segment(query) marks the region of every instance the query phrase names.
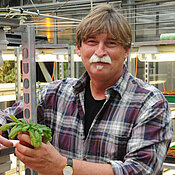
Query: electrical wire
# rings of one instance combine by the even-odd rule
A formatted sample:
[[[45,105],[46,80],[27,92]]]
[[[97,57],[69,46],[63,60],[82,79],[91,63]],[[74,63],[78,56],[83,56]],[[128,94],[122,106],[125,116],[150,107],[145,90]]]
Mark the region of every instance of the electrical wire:
[[[39,11],[33,1],[34,0],[30,0],[31,3],[38,13],[39,13]]]
[[[66,2],[60,6],[55,10],[53,12],[49,13],[51,15],[55,13],[59,10],[64,6],[66,5],[69,0],[66,0]],[[35,20],[35,22],[40,21],[46,17],[42,17],[42,18]],[[31,0],[31,1],[32,1],[33,0]]]

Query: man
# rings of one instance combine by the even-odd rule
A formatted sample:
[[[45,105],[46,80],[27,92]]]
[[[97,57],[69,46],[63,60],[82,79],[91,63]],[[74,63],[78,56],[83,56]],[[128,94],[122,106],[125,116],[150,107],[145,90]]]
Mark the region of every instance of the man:
[[[79,80],[70,78],[59,80],[49,84],[39,92],[40,101],[44,101],[38,109],[38,123],[44,124],[51,128],[53,135],[52,146],[49,142],[46,144],[42,143],[41,147],[32,149],[20,143],[16,144],[15,155],[29,167],[43,175],[62,175],[60,174],[69,175],[98,175],[151,174],[157,174],[162,170],[162,166],[169,145],[172,137],[172,127],[171,114],[168,107],[168,103],[160,91],[153,87],[134,77],[128,72],[124,62],[128,56],[131,45],[132,37],[130,27],[125,18],[108,4],[95,7],[93,11],[86,17],[82,21],[77,28],[76,37],[76,50],[82,61],[87,71],[82,76]],[[14,107],[8,109],[4,112],[15,114],[17,117],[22,111],[21,102]],[[31,144],[28,134],[20,134],[17,138],[21,141]],[[10,144],[8,140],[1,138],[1,143]]]

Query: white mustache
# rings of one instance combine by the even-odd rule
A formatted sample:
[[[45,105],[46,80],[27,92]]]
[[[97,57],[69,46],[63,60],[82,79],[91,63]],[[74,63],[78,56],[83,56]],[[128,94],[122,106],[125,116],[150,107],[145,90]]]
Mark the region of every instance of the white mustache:
[[[89,60],[90,63],[99,62],[107,63],[111,64],[112,63],[111,59],[109,55],[105,56],[104,56],[101,58],[100,59],[97,55],[93,54]]]

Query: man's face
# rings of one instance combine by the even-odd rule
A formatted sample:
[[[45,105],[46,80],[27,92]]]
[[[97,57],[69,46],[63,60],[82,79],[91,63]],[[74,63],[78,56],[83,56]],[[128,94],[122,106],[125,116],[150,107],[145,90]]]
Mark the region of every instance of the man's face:
[[[101,33],[103,34],[98,34],[95,36],[90,36],[86,41],[82,42],[81,47],[76,47],[77,54],[82,57],[82,61],[91,78],[97,81],[99,80],[112,82],[112,81],[116,82],[118,80],[122,73],[123,69],[123,63],[129,52],[129,49],[126,49],[114,39],[109,37],[107,34]]]

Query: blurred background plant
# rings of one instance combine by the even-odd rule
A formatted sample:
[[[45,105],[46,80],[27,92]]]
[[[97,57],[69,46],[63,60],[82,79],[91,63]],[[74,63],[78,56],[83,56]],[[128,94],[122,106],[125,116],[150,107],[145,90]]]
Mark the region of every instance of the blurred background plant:
[[[15,83],[15,65],[14,61],[4,61],[2,66],[0,68],[0,83]],[[22,81],[22,76],[21,79]]]

